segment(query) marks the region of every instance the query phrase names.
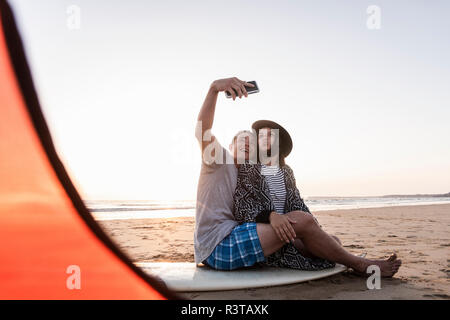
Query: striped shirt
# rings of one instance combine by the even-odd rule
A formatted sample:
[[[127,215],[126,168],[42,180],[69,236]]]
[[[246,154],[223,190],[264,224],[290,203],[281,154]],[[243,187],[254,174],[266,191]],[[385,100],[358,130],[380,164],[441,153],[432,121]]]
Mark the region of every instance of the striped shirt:
[[[271,166],[261,165],[261,173],[265,178],[268,184],[271,196],[275,207],[275,211],[280,214],[285,213],[285,209],[286,191],[284,177],[283,172],[280,167],[276,166]]]

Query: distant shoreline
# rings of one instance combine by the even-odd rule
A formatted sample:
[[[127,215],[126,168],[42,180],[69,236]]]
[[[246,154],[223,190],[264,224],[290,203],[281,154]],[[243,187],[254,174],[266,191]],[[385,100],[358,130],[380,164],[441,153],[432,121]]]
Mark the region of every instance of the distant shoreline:
[[[370,196],[305,196],[302,198],[306,200],[311,199],[344,199],[367,198],[408,198],[425,197],[423,198],[430,197],[450,197],[450,192],[442,194],[404,194],[392,195]],[[158,200],[128,199],[83,199],[83,201],[88,202],[121,202],[119,203],[126,202],[146,202],[165,203],[176,202],[180,203],[187,202],[195,202],[195,199],[185,200]]]
[[[450,192],[449,192],[445,194],[424,194],[406,195],[387,195],[381,197],[450,197]]]
[[[95,220],[99,221],[112,220],[132,220],[149,219],[182,218],[191,218],[195,217],[195,207],[188,209],[183,208],[155,209],[150,208],[141,210],[105,209],[97,209],[89,208]],[[427,206],[434,205],[446,205],[450,204],[450,199],[441,202],[437,199],[433,201],[423,202],[406,202],[402,203],[398,202],[392,203],[377,203],[373,202],[367,203],[344,204],[346,203],[325,205],[323,204],[315,204],[310,201],[305,201],[311,211],[317,213],[317,212],[341,210],[368,209],[382,208],[405,207]]]
[[[313,196],[305,197],[305,199],[343,199],[364,198],[415,198],[420,197],[424,198],[435,197],[450,197],[450,192],[443,194],[413,194],[393,195],[371,196]]]

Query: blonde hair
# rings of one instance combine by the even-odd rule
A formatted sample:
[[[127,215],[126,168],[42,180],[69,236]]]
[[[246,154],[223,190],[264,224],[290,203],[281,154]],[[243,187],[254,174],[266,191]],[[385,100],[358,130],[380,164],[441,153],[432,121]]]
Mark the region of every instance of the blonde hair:
[[[234,144],[235,143],[237,138],[238,138],[238,136],[244,133],[248,134],[249,135],[254,135],[254,132],[253,132],[249,130],[242,130],[240,131],[236,134],[234,136],[231,142],[231,144]]]

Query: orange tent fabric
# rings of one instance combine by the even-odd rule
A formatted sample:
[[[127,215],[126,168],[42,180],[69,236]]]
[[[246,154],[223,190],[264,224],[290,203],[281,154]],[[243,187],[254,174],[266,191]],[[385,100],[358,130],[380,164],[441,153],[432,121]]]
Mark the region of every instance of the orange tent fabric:
[[[170,291],[135,267],[104,233],[89,214],[67,175],[55,151],[39,105],[12,13],[6,1],[0,0],[1,19],[0,34],[0,299],[162,299],[174,297]],[[71,265],[79,267],[79,289],[66,285],[72,275]]]

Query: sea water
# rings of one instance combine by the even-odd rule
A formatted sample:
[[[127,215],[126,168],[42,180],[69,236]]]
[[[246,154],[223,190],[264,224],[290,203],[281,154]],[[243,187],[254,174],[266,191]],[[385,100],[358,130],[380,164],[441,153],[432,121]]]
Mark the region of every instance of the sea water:
[[[195,200],[160,201],[154,200],[86,200],[85,204],[91,212],[96,220],[116,220],[162,218],[191,217],[195,217]],[[440,204],[450,203],[450,197],[424,197],[420,196],[416,197],[385,197],[313,197],[303,198],[311,212],[327,210],[346,209],[369,208],[393,206]]]

